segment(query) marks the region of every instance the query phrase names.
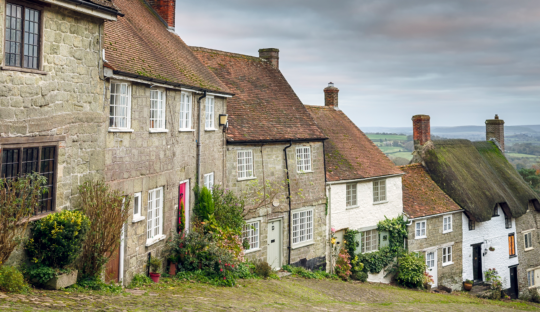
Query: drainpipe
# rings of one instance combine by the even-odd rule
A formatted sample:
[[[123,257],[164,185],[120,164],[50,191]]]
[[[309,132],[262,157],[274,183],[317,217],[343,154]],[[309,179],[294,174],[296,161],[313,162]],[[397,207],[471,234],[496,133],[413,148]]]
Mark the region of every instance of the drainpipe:
[[[207,96],[207,92],[205,90],[204,93],[201,97],[199,97],[197,101],[198,103],[198,125],[197,146],[197,175],[196,179],[197,179],[196,183],[197,187],[199,186],[201,166],[201,100]]]
[[[292,240],[291,233],[292,232],[291,227],[292,209],[291,196],[290,181],[288,165],[287,150],[289,148],[292,146],[292,140],[291,140],[288,146],[287,146],[283,149],[285,160],[286,169],[287,175],[288,199],[289,206],[288,221],[288,262],[287,262],[289,266],[291,263]]]
[[[120,257],[119,266],[119,281],[123,286],[124,272],[124,247],[125,245],[124,240],[125,232],[124,234],[125,225],[122,225],[121,235],[121,239],[119,253],[119,259]]]

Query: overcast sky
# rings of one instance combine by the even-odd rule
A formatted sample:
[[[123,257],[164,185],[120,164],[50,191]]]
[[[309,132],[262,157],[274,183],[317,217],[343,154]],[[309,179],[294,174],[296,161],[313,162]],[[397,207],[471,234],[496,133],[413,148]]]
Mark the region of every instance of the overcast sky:
[[[338,0],[334,1],[306,0],[211,0],[197,1],[177,0],[176,31],[188,45],[198,46],[257,56],[259,48],[280,48],[280,69],[305,104],[324,105],[323,90],[331,80],[340,90],[339,105],[359,127],[386,126],[410,126],[413,114],[430,114],[433,126],[481,125],[496,113],[510,125],[540,124],[540,0]]]

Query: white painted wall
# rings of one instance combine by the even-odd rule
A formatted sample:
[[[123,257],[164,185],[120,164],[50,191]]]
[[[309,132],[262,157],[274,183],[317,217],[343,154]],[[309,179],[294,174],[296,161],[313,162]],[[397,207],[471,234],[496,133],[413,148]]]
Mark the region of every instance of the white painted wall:
[[[512,228],[508,229],[505,228],[505,217],[502,209],[498,207],[499,213],[499,217],[493,217],[490,221],[484,222],[477,222],[474,230],[470,231],[468,226],[469,222],[465,214],[462,214],[463,248],[463,280],[469,279],[473,280],[473,270],[472,249],[471,244],[482,243],[482,273],[485,281],[485,277],[484,272],[491,268],[495,268],[501,277],[503,284],[503,289],[510,288],[510,277],[509,266],[519,264],[518,257],[509,258],[508,234],[512,233],[516,233],[516,256],[517,254],[517,236],[515,219],[512,219]],[[486,256],[483,256],[484,249],[488,249]],[[495,251],[489,251],[489,247],[494,247]]]

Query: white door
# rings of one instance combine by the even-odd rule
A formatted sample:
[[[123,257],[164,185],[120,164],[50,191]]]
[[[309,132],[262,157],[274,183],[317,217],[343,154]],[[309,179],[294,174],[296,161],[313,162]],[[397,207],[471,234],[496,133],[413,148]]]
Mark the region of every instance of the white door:
[[[426,257],[427,273],[431,275],[433,280],[433,283],[429,283],[434,287],[438,286],[437,279],[437,250],[432,250],[434,251],[430,251],[426,252]]]
[[[282,248],[281,239],[281,220],[274,220],[268,222],[268,229],[267,260],[268,264],[274,269],[276,270],[281,268],[281,252]]]

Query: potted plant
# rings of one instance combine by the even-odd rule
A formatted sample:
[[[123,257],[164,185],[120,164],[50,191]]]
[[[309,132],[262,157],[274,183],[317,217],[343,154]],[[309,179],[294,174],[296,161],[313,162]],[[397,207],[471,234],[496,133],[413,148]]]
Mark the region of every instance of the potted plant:
[[[493,251],[491,252],[495,251],[495,248],[494,247],[489,247],[489,251]]]
[[[150,277],[155,283],[159,283],[159,279],[161,275],[162,274],[158,273],[161,266],[162,265],[161,260],[155,257],[151,257],[148,263],[148,264],[150,268]]]
[[[466,291],[470,291],[472,289],[473,285],[473,281],[467,279],[467,280],[463,282],[464,288]]]

